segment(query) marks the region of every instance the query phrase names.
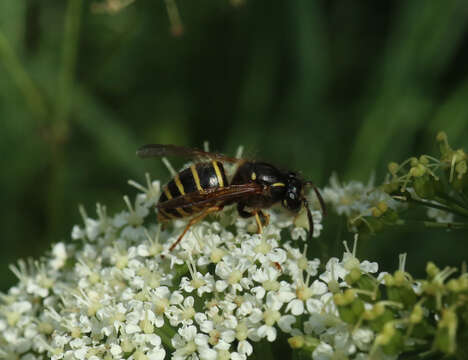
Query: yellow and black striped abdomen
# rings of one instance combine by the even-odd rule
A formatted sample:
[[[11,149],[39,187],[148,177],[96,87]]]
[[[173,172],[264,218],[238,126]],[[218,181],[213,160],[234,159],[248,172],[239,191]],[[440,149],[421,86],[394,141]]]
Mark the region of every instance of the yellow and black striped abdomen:
[[[212,161],[210,162],[193,164],[192,166],[183,170],[174,177],[168,184],[163,187],[163,191],[159,200],[160,205],[168,200],[178,198],[194,192],[201,192],[208,189],[228,186],[223,164],[218,161]],[[177,218],[181,218],[193,215],[203,209],[188,206],[187,207],[169,208],[159,209],[158,218],[162,221]]]

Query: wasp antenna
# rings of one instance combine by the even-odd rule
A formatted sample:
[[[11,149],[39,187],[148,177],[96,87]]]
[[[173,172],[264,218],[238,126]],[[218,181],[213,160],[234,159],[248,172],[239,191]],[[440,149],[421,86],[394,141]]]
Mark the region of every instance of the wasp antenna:
[[[141,146],[136,152],[136,155],[140,157],[141,158],[146,158],[165,155],[164,154],[164,145],[154,144],[149,144]]]
[[[312,187],[319,201],[322,211],[323,216],[326,216],[327,214],[325,203],[317,187],[310,181],[306,181],[304,184]]]
[[[304,198],[303,202],[307,212],[307,214],[309,225],[309,229],[308,240],[309,244],[311,242],[314,230],[314,226],[312,214],[310,210],[308,202]]]

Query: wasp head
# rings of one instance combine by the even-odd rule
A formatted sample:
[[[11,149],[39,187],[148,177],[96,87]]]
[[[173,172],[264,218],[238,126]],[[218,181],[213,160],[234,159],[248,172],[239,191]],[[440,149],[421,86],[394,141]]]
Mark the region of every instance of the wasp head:
[[[283,202],[283,206],[289,210],[294,212],[298,212],[303,204],[304,200],[303,193],[303,181],[298,178],[297,174],[293,172],[289,172],[287,175],[285,196]]]

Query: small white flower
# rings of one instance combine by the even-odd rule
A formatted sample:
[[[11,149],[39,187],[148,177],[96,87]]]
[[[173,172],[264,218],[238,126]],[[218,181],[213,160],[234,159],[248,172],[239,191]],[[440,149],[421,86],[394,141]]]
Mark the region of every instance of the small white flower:
[[[220,263],[216,264],[215,274],[221,278],[221,280],[216,281],[216,291],[221,292],[225,291],[228,289],[233,292],[240,291],[251,286],[252,284],[252,280],[244,275],[248,268],[252,266],[250,261],[244,257],[240,257],[235,254],[227,254]]]
[[[216,351],[210,348],[208,344],[208,336],[197,333],[196,327],[192,325],[188,326],[184,326],[178,330],[178,334],[173,337],[172,342],[173,347],[176,349],[173,355],[173,360],[181,360],[189,358],[194,359],[205,359],[207,360],[216,359]]]
[[[333,356],[333,350],[332,346],[326,343],[322,342],[314,349],[312,356],[313,360],[331,360]]]
[[[58,270],[63,267],[67,259],[67,253],[66,248],[64,243],[60,242],[61,243],[58,243],[53,246],[52,253],[53,257],[52,258],[49,262],[50,266],[55,270]]]

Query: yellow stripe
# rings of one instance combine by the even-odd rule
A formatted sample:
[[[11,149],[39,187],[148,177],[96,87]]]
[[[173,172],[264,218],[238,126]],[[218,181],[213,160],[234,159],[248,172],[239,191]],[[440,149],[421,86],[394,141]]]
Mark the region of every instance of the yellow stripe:
[[[189,216],[190,214],[185,211],[181,208],[175,208],[176,211],[180,214],[185,217],[185,216]]]
[[[185,195],[184,187],[183,186],[180,180],[179,175],[180,174],[176,174],[174,178],[175,183],[181,195]]]
[[[277,183],[272,184],[272,186],[283,186],[284,188],[285,184],[281,182],[277,182]]]
[[[216,161],[212,161],[213,168],[215,169],[216,177],[217,175],[219,185],[220,187],[224,187],[224,182],[222,177],[221,172]]]
[[[201,186],[200,179],[197,171],[195,165],[191,165],[191,167],[190,167],[195,183],[198,191],[202,192],[203,190],[203,188]]]
[[[172,195],[169,190],[167,184],[163,189],[163,190],[165,194],[168,199],[172,199]]]

